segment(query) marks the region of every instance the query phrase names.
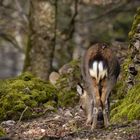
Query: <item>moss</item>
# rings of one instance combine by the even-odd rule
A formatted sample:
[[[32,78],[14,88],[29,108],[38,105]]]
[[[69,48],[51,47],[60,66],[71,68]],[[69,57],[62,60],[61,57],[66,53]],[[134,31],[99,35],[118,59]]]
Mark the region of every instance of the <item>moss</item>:
[[[123,81],[124,80],[119,80],[114,88],[112,92],[113,94],[111,96],[111,100],[116,100],[124,98],[125,94],[125,85]]]
[[[79,62],[78,60],[75,60],[71,61],[71,62],[67,64],[70,70],[69,72],[69,70],[65,73],[61,75],[59,79],[58,79],[56,84],[58,91],[59,89],[58,96],[58,100],[59,106],[74,106],[77,102],[79,97],[78,96],[76,93],[76,86],[79,81],[81,81],[81,75],[80,71]]]
[[[132,89],[128,91],[128,93],[125,98],[120,101],[118,105],[117,103],[117,106],[112,110],[111,115],[112,118],[110,119],[114,122],[116,122],[131,121],[136,119],[140,119],[140,85],[138,85],[132,88]]]
[[[78,60],[74,60],[70,62],[70,65],[73,67],[74,71],[73,70],[73,75],[78,81],[81,77],[80,66],[80,61]]]
[[[68,65],[65,67],[68,67],[64,69],[67,69],[63,71],[66,71],[62,73],[60,77],[57,81],[56,85],[59,90],[59,88],[62,89],[67,89],[65,90],[69,89],[68,90],[70,89],[68,88],[73,89],[77,86],[75,85],[81,80],[80,65],[79,67],[80,62],[78,60],[74,60],[69,63],[65,65]]]
[[[128,88],[127,90],[127,87],[126,82],[123,82],[127,80],[129,72],[128,74],[128,68],[131,63],[132,62],[130,57],[128,56],[127,60],[126,58],[125,60],[121,66],[121,78],[120,76],[115,87],[113,90],[112,94],[113,93],[111,96],[111,99],[114,100],[122,99],[126,96]],[[110,107],[113,108],[114,108],[114,106]]]
[[[19,75],[18,78],[19,79],[26,81],[30,81],[32,78],[36,78],[29,72],[26,72],[26,73]],[[38,80],[39,80],[39,79],[38,78]]]
[[[41,112],[36,111],[36,108],[42,108],[42,112],[43,114],[43,110],[45,110],[45,106],[42,105],[44,104],[51,100],[55,102],[55,103],[53,104],[57,104],[56,101],[57,101],[57,97],[56,93],[58,92],[57,89],[50,84],[39,79],[33,76],[33,75],[29,73],[25,73],[13,79],[6,80],[2,81],[0,81],[0,107],[1,105],[0,112],[0,120],[9,119],[19,119],[21,114],[25,109],[27,106],[28,108],[23,116],[23,120],[24,118],[28,118],[39,114],[37,113],[40,113],[41,115]]]
[[[125,81],[126,81],[128,77],[129,72],[128,74],[128,68],[131,63],[132,62],[130,57],[128,56],[127,60],[126,58],[123,64],[121,66],[121,77],[118,81],[113,91],[114,93],[115,94],[111,97],[114,99],[118,99],[116,100],[121,99],[122,99],[126,96],[128,88],[127,90],[127,86]]]
[[[112,106],[111,117],[112,122],[120,122],[131,121],[136,119],[140,119],[140,86],[139,84],[135,84],[132,89],[128,89],[125,82],[130,74],[128,71],[129,65],[133,63],[133,62],[130,55],[125,61],[122,66],[122,77],[120,82],[120,86],[117,87],[117,93],[119,96],[118,100],[120,101]],[[136,36],[138,31],[137,32],[137,27],[140,22],[140,8],[138,8],[136,16],[135,16],[133,24],[130,33],[129,31],[130,47],[132,43],[133,45],[133,42]],[[139,75],[140,77],[139,72],[136,77],[135,75],[135,83],[139,83],[140,80]],[[128,53],[131,54],[131,52]],[[124,95],[122,96],[119,95]],[[131,49],[130,51],[132,51]]]
[[[134,19],[131,30],[129,33],[129,37],[130,41],[131,41],[134,35],[137,31],[136,30],[137,26],[140,22],[140,6],[137,11],[137,13],[134,18]]]
[[[22,119],[30,118],[39,116],[43,114],[47,111],[52,110],[50,111],[55,111],[57,106],[73,106],[77,103],[78,99],[78,95],[76,93],[76,81],[79,77],[79,71],[78,73],[79,68],[76,61],[74,61],[69,64],[72,65],[73,71],[72,71],[68,74],[61,75],[59,82],[57,87],[55,87],[49,83],[41,80],[35,77],[30,73],[26,72],[15,78],[14,79],[0,80],[0,119],[1,121],[7,119],[12,119],[16,120],[20,118],[21,114],[23,114]]]
[[[58,106],[56,106],[56,102],[52,100],[48,101],[48,102],[43,104],[48,112],[49,110],[52,111],[56,111],[56,108],[54,108]]]
[[[1,137],[7,134],[5,132],[2,128],[3,127],[0,127],[0,137]]]
[[[58,100],[59,98],[58,102],[59,100],[58,104],[59,102],[59,106],[66,107],[71,106],[75,106],[76,103],[77,105],[77,103],[79,99],[79,98],[76,93],[75,91],[66,91],[64,90],[58,94]]]
[[[67,106],[74,105],[76,94],[76,92],[74,92],[75,86],[74,87],[73,82],[71,86],[71,82],[74,80],[70,79],[71,75],[69,75],[65,74],[61,76],[57,82],[57,87],[59,91],[58,94],[58,102],[59,106],[64,106],[62,107]]]

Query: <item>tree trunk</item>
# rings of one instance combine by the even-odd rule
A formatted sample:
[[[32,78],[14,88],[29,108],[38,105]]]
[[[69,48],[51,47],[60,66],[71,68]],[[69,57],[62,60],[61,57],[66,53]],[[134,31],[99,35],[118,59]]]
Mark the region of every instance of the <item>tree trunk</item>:
[[[29,18],[30,30],[29,40],[26,52],[26,57],[24,67],[24,71],[30,71],[35,75],[39,77],[44,80],[47,80],[50,72],[51,70],[53,55],[55,43],[55,0],[31,0],[30,7],[30,14]]]

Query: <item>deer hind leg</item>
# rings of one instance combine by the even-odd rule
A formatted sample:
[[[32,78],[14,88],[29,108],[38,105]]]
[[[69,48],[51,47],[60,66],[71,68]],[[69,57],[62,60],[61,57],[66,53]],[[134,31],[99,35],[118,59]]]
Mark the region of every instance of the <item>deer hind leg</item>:
[[[95,99],[93,105],[93,118],[92,129],[96,128],[98,123],[98,116],[99,112],[102,112],[101,103],[102,105],[101,100],[101,99],[98,86],[97,82],[94,78],[93,80],[93,83],[95,96],[94,97]]]
[[[107,127],[109,126],[109,111],[108,98],[109,95],[108,94],[107,81],[107,79],[104,79],[102,82],[102,92],[101,99],[103,107],[103,114],[104,122],[104,126]]]
[[[112,79],[104,79],[102,82],[102,94],[101,99],[103,106],[103,111],[104,123],[105,127],[108,127],[109,125],[109,105],[110,107],[109,102],[109,97],[112,90],[116,82],[116,81],[115,77],[112,77]]]

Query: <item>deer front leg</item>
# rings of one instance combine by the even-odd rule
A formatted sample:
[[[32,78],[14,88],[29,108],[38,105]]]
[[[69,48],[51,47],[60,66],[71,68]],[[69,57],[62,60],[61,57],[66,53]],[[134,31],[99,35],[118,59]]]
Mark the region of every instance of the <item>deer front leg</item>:
[[[80,107],[85,113],[87,118],[86,125],[91,125],[93,121],[92,114],[93,116],[93,97],[89,94],[87,92],[82,86],[83,85],[79,84],[77,86],[77,92],[80,96],[80,100],[79,101]]]
[[[86,125],[91,125],[93,121],[93,100],[88,100],[87,104],[88,103],[86,106],[87,107],[86,111],[87,117]]]

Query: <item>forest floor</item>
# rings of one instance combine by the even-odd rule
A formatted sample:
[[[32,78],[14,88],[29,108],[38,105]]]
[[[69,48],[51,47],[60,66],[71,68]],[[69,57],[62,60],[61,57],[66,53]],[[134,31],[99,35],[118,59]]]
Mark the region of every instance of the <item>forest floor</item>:
[[[10,137],[14,140],[140,140],[140,121],[136,120],[130,123],[124,124],[111,124],[109,128],[105,129],[96,129],[91,131],[91,127],[85,125],[86,118],[83,112],[79,107],[79,106],[74,107],[76,108],[60,109],[56,112],[51,112],[41,117],[26,121],[15,122],[13,121],[8,121],[2,122],[2,126],[3,126],[7,133],[8,137]]]
[[[61,109],[60,110],[59,108],[57,112],[51,112],[47,113],[43,116],[37,118],[31,119],[24,121],[18,121],[16,122],[11,120],[7,121],[1,123],[2,127],[6,130],[7,136],[13,139],[14,140],[140,140],[140,120],[134,120],[134,121],[130,123],[118,124],[110,124],[109,128],[105,129],[99,129],[91,130],[91,126],[86,126],[85,124],[86,120],[85,116],[83,112],[79,107],[78,105],[73,108]],[[123,63],[127,55],[127,44],[125,47],[120,45],[119,47],[114,47],[114,51],[117,52],[117,55],[120,61],[120,63]],[[116,46],[118,46],[117,43]]]

